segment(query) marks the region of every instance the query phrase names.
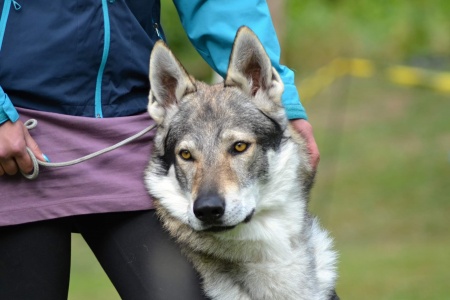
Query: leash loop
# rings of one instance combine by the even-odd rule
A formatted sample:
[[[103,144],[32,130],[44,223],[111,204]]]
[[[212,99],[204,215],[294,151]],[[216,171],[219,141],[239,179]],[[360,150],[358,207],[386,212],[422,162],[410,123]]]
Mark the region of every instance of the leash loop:
[[[39,174],[39,166],[52,167],[62,167],[74,165],[80,163],[98,156],[116,149],[132,141],[137,139],[142,136],[156,127],[156,125],[152,125],[145,128],[139,132],[132,136],[126,139],[111,146],[82,157],[80,158],[64,162],[56,162],[58,163],[39,161],[29,147],[26,149],[32,160],[33,164],[33,173],[27,174],[22,171],[21,172],[24,177],[30,180],[36,179]],[[29,119],[24,124],[28,130],[32,129],[36,127],[38,122],[34,119]]]

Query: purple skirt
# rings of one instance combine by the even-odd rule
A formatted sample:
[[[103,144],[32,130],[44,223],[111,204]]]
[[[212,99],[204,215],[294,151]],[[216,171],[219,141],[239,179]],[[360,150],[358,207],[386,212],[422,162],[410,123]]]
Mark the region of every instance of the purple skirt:
[[[0,177],[0,226],[11,225],[74,215],[152,209],[152,201],[144,186],[143,174],[150,158],[152,144],[155,132],[151,131],[139,139],[117,149],[76,165],[58,168],[40,167],[39,177],[34,180],[25,179],[22,175]],[[61,162],[75,159],[108,147],[129,137],[154,123],[147,113],[133,116],[101,119],[71,116],[18,108],[19,113],[23,122],[31,118],[37,119],[38,125],[30,133],[44,153],[53,162]]]

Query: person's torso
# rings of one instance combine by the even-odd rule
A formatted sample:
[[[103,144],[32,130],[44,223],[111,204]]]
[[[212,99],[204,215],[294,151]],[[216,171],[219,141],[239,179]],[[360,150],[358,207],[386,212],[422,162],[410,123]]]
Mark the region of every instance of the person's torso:
[[[0,51],[0,84],[12,101],[15,106],[33,109],[80,116],[99,117],[112,117],[136,114],[146,109],[149,88],[148,75],[148,67],[150,52],[154,44],[162,36],[162,30],[159,25],[160,5],[159,0],[98,0],[56,1],[0,0],[1,17],[0,28],[4,33]],[[5,11],[7,2],[12,2],[8,15]]]

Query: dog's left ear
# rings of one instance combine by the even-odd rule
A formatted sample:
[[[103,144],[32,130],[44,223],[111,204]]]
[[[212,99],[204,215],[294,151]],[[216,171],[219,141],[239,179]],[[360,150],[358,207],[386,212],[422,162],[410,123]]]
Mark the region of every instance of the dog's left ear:
[[[278,73],[272,66],[270,59],[257,36],[252,30],[247,27],[243,26],[237,32],[232,51],[225,81],[225,86],[236,86],[254,98],[259,93],[265,93],[271,100],[280,105],[281,95],[283,92],[284,86]]]
[[[153,48],[150,59],[150,72],[149,77],[151,85],[151,90],[149,96],[149,100],[148,111],[157,124],[161,124],[170,112],[175,112],[181,99],[185,96],[196,91],[196,87],[193,81],[183,67],[163,41],[158,41]]]

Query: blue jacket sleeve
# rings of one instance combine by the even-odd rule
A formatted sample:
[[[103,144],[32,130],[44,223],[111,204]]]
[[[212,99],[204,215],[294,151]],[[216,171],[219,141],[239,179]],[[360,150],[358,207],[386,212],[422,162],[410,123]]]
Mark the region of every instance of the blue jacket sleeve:
[[[12,103],[7,95],[0,86],[0,124],[2,124],[7,121],[9,120],[13,122],[15,122],[18,120],[19,116],[17,112]]]
[[[267,4],[265,0],[191,0],[187,1],[179,0],[173,0],[186,33],[196,49],[214,70],[224,77],[227,69],[233,41],[238,28],[245,25],[251,28],[258,36],[266,50],[274,66],[279,73],[285,86],[285,90],[282,97],[282,101],[289,119],[307,119],[306,113],[300,101],[294,78],[294,72],[288,68],[280,64],[280,47]]]

